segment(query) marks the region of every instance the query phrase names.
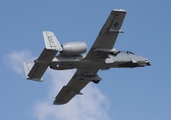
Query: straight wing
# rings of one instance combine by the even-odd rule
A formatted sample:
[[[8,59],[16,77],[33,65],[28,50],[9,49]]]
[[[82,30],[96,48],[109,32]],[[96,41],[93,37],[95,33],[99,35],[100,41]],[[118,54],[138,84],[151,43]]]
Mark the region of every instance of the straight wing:
[[[92,47],[87,55],[85,59],[89,59],[94,60],[93,56],[95,55],[93,50],[98,49],[104,49],[108,51],[108,50],[112,49],[114,45],[118,35],[118,33],[122,32],[122,30],[120,30],[122,24],[125,16],[126,15],[126,11],[124,10],[118,9],[111,11],[111,12],[106,22],[102,28],[99,34]],[[98,68],[94,69],[90,69],[86,68],[88,69],[78,69],[72,78],[67,85],[62,88],[58,95],[57,95],[53,104],[57,105],[62,104],[64,104],[68,102],[77,94],[82,94],[80,91],[91,81],[97,80],[98,81],[102,79],[97,75],[98,70],[99,70]]]
[[[56,97],[54,102],[52,103],[55,105],[59,105],[64,104],[70,101],[74,96],[78,94],[82,94],[81,91],[90,81],[96,80],[97,81],[102,79],[99,77],[98,77],[97,73],[99,69],[78,69],[72,78],[65,87],[64,85],[63,87],[59,93]]]
[[[90,58],[94,55],[93,52],[94,49],[107,49],[109,50],[113,48],[117,38],[118,34],[118,33],[122,33],[124,31],[120,30],[121,27],[126,14],[126,11],[121,9],[114,9],[116,10],[112,10],[107,20],[103,26],[100,32],[99,33],[99,34],[90,50],[86,57],[87,58],[89,59]]]

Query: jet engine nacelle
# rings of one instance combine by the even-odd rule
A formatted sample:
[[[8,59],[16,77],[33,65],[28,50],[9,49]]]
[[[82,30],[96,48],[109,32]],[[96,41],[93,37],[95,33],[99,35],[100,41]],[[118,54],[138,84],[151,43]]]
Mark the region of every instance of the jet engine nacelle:
[[[66,56],[74,56],[79,55],[86,52],[87,48],[87,47],[86,43],[82,42],[70,42],[66,43],[62,45],[63,49],[61,52],[61,55]]]

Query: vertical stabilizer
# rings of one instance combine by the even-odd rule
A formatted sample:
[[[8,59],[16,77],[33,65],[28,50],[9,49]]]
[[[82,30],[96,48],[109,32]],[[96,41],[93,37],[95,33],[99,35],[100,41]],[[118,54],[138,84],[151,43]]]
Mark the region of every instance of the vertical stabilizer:
[[[46,49],[54,50],[58,51],[62,51],[62,49],[61,45],[57,39],[53,32],[49,31],[43,31],[43,35]]]

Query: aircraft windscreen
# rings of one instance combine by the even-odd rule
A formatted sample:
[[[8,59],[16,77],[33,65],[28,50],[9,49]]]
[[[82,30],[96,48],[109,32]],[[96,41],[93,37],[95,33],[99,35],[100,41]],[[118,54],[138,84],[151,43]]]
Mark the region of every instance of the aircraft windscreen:
[[[126,52],[129,54],[135,54],[133,52],[129,51]]]
[[[133,52],[129,51],[121,51],[124,53],[131,54],[135,54]]]

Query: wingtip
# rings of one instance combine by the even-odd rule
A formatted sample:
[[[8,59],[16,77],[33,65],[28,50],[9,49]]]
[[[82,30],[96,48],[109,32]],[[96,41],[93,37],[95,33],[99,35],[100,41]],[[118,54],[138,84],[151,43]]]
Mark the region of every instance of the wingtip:
[[[126,12],[126,10],[122,9],[114,9],[111,11],[122,12]]]
[[[63,105],[67,103],[67,102],[60,101],[54,100],[53,105]]]

